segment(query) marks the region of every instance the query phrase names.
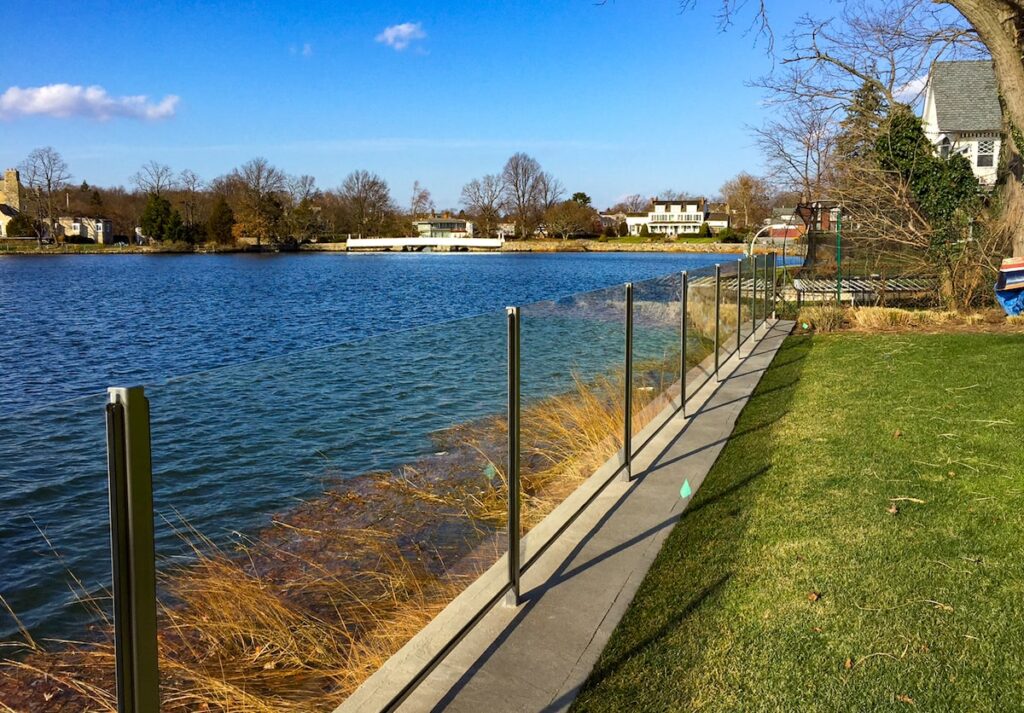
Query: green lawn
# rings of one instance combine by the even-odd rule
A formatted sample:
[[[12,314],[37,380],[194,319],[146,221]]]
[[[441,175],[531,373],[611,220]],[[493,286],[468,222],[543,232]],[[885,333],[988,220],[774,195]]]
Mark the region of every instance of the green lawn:
[[[711,474],[661,552],[575,704],[574,711],[887,711],[1007,711],[1024,709],[1024,551],[1024,373],[1024,337],[1004,334],[852,335],[790,336],[765,376]]]

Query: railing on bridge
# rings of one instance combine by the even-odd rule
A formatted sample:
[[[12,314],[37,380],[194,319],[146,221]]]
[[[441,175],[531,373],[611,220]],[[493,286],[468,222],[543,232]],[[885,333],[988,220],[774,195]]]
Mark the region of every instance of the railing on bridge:
[[[71,559],[34,561],[35,576],[52,588],[67,563],[81,573],[79,599],[94,607],[86,621],[66,599],[57,612],[32,611],[31,623],[49,621],[49,631],[82,644],[30,645],[15,676],[61,678],[64,696],[122,711],[154,711],[160,696],[166,710],[246,707],[286,708],[317,701],[329,708],[342,700],[457,599],[464,605],[445,630],[416,650],[417,672],[395,688],[383,708],[395,709],[493,604],[519,602],[521,576],[610,481],[631,477],[632,455],[709,382],[731,356],[747,351],[774,311],[777,265],[772,254],[448,322],[183,377],[95,397],[0,417],[0,482],[21,499],[2,536],[9,557],[31,557],[32,526]],[[33,508],[40,488],[70,487],[59,508]],[[111,508],[109,550],[106,529],[77,507],[99,508],[106,498]],[[13,610],[31,608],[33,593],[0,591]],[[107,495],[103,491],[103,410],[106,414]],[[76,637],[66,629],[87,624],[90,632]]]

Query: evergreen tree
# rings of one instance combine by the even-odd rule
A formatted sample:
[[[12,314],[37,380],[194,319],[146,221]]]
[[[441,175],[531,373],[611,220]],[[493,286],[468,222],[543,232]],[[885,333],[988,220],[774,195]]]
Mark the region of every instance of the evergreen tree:
[[[235,219],[233,211],[223,196],[217,198],[212,208],[207,224],[207,239],[220,244],[227,244],[233,241],[232,229],[235,223]]]
[[[836,141],[836,149],[840,159],[850,159],[868,157],[873,155],[880,128],[885,118],[887,107],[882,94],[873,83],[865,82],[856,91],[850,104],[846,109],[846,116],[840,123],[840,131]]]
[[[166,199],[153,193],[147,196],[147,201],[141,217],[140,224],[144,237],[156,240],[164,240],[171,217],[172,210],[170,202]]]

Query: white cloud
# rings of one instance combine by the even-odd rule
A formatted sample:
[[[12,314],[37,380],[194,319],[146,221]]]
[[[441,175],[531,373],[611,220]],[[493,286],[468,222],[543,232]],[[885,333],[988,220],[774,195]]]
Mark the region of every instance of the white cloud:
[[[12,119],[24,116],[47,116],[61,118],[81,117],[102,120],[114,118],[128,118],[150,121],[173,117],[180,97],[170,94],[155,104],[145,95],[113,97],[103,87],[96,85],[87,87],[62,83],[29,88],[11,87],[0,95],[0,119]]]
[[[421,23],[407,22],[390,26],[384,29],[381,33],[376,36],[375,40],[380,43],[386,44],[397,51],[401,51],[408,47],[411,43],[417,40],[426,38],[426,33],[422,28]]]
[[[311,44],[307,42],[303,44],[301,51],[302,56],[307,57],[311,57],[313,54],[313,48]]]
[[[911,80],[904,85],[900,87],[894,92],[896,99],[902,102],[911,103],[915,103],[921,96],[926,86],[928,77],[926,74],[921,77]]]

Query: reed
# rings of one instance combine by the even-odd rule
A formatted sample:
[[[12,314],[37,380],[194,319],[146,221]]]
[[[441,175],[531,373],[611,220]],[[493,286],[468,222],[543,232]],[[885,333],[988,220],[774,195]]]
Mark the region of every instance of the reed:
[[[336,706],[422,628],[502,553],[506,515],[507,423],[496,417],[456,427],[436,436],[450,456],[422,460],[389,473],[377,473],[340,483],[284,516],[274,518],[269,527],[229,547],[217,544],[183,522],[174,523],[179,535],[188,545],[190,557],[160,566],[159,657],[163,711],[289,712]],[[569,392],[524,404],[522,415],[523,529],[534,526],[622,445],[624,386],[621,373],[586,381],[577,376]],[[36,643],[25,631],[26,654],[0,663],[0,702],[14,710],[113,711],[113,642],[110,622],[102,617],[87,641]],[[651,386],[633,390],[637,413],[663,393],[671,369],[646,363],[644,373],[657,374]]]

